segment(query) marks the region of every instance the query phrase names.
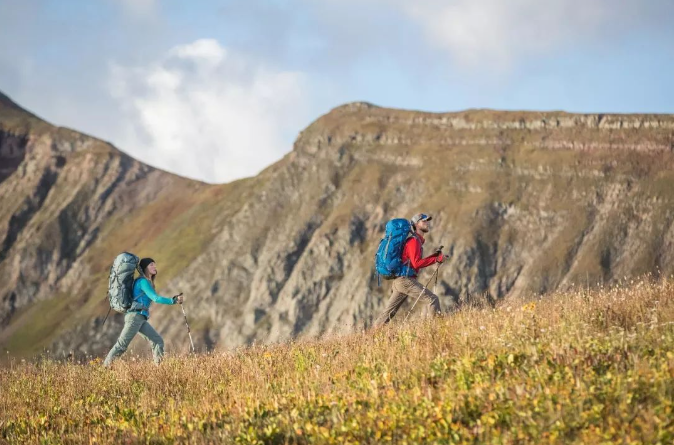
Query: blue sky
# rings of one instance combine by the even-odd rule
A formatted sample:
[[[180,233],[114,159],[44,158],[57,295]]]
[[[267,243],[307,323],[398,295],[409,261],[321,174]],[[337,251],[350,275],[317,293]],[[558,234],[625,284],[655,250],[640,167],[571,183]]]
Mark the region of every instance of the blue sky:
[[[255,174],[290,151],[296,134],[316,117],[345,102],[361,100],[384,106],[432,111],[452,111],[474,108],[557,110],[577,112],[674,113],[674,2],[667,0],[317,0],[182,1],[178,0],[0,0],[0,89],[28,109],[55,124],[71,127],[107,140],[142,161],[179,174],[211,182],[223,182]]]

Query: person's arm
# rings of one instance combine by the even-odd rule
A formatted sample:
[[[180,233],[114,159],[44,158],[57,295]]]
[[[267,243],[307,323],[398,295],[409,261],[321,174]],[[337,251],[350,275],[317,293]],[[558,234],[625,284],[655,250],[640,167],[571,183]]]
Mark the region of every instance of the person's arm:
[[[426,258],[421,259],[421,244],[417,238],[413,237],[407,243],[405,247],[406,252],[407,256],[410,260],[410,265],[416,270],[427,267],[437,262],[438,258],[437,254],[432,255]]]
[[[157,294],[147,279],[142,279],[140,283],[140,289],[153,301],[157,303],[170,305],[174,304],[173,299],[161,296]]]

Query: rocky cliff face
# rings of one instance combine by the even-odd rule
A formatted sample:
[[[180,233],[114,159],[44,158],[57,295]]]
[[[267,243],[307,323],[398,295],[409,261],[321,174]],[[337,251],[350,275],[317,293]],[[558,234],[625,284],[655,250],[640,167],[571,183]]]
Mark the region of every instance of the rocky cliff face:
[[[435,215],[427,249],[444,243],[451,259],[442,266],[438,288],[442,304],[492,303],[508,294],[540,293],[562,287],[607,283],[644,273],[669,274],[674,270],[674,117],[658,115],[574,115],[565,113],[501,112],[485,110],[438,114],[385,109],[360,102],[339,107],[316,121],[299,135],[292,153],[254,178],[218,186],[196,183],[144,166],[101,141],[48,125],[14,108],[29,125],[0,113],[1,184],[0,239],[4,239],[0,261],[0,341],[11,353],[34,353],[45,347],[102,354],[112,343],[121,326],[119,315],[102,326],[107,269],[117,252],[127,249],[156,259],[160,267],[159,285],[166,295],[184,291],[191,324],[201,348],[230,347],[255,341],[280,341],[296,336],[348,331],[369,325],[388,297],[388,283],[378,288],[371,263],[386,220],[424,211]],[[153,324],[165,334],[170,349],[186,350],[184,327],[175,307],[153,308]]]
[[[33,344],[55,334],[55,330],[71,312],[77,314],[91,298],[91,271],[79,263],[88,253],[96,255],[91,249],[111,221],[165,196],[182,186],[199,186],[187,180],[153,169],[134,160],[106,143],[67,129],[53,127],[22,110],[3,95],[0,102],[0,197],[0,342],[8,342],[17,331],[30,333],[26,347],[31,350]],[[25,345],[10,342],[20,352]]]

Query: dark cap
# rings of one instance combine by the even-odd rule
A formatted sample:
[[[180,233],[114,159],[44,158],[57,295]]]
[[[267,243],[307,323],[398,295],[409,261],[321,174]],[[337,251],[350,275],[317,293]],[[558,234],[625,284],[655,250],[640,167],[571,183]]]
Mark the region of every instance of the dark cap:
[[[414,215],[411,220],[411,224],[415,225],[420,221],[428,221],[432,220],[432,216],[423,213],[419,213],[419,214]]]
[[[156,262],[151,258],[142,258],[139,263],[139,267],[140,271],[144,272],[148,265],[149,266],[151,263]]]

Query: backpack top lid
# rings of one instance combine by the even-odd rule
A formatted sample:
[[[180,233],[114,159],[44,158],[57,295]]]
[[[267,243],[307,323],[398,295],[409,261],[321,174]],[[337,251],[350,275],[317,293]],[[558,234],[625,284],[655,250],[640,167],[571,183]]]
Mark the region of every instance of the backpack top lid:
[[[393,236],[405,234],[403,235],[407,236],[412,230],[412,225],[410,221],[406,219],[402,218],[395,218],[389,221],[388,221],[385,228],[386,232],[386,236],[393,235]]]

